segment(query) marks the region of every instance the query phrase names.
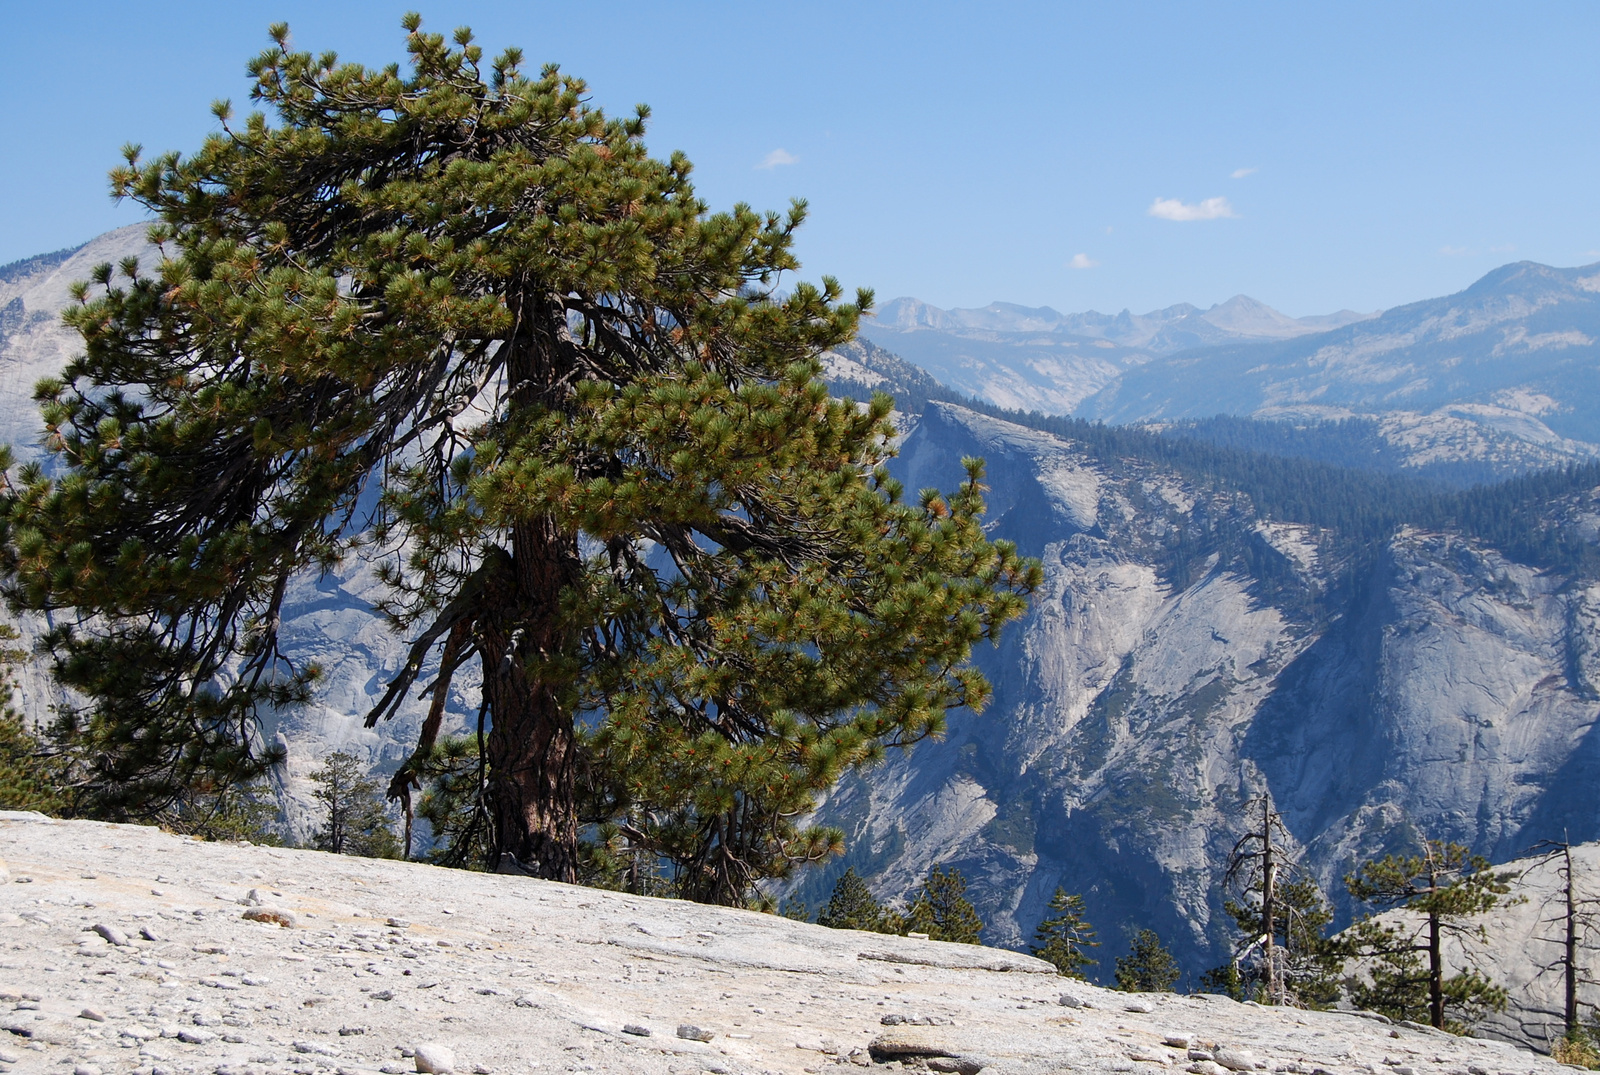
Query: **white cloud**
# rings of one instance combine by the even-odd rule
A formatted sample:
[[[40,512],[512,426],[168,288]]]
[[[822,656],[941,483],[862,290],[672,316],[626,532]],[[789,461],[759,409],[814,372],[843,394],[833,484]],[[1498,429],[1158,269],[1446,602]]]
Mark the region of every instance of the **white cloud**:
[[[1225,197],[1215,197],[1206,199],[1196,204],[1187,204],[1177,199],[1156,198],[1147,211],[1147,215],[1161,219],[1183,222],[1235,217],[1236,213]]]
[[[1452,257],[1456,257],[1472,255],[1475,252],[1469,248],[1446,245],[1439,248],[1439,254]]]
[[[1248,167],[1235,170],[1231,174],[1231,178],[1236,179],[1241,179],[1256,173],[1258,169],[1254,167]]]
[[[801,159],[782,148],[777,148],[766,155],[756,167],[760,169],[771,169],[781,166],[797,164]]]
[[[1099,262],[1093,260],[1083,253],[1076,253],[1069,262],[1068,266],[1073,269],[1091,269],[1098,266]]]

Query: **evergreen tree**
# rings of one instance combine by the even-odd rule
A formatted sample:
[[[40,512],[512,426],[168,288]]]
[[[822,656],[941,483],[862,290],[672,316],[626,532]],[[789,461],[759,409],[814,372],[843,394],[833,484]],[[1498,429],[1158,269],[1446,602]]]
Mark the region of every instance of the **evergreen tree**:
[[[834,928],[883,932],[887,912],[851,866],[837,881],[827,904],[817,918],[817,924]]]
[[[1211,968],[1202,973],[1198,992],[1222,995],[1240,1002],[1250,998],[1245,977],[1236,961],[1230,961],[1215,967]]]
[[[280,811],[270,786],[263,782],[246,785],[213,782],[202,778],[154,819],[168,831],[215,841],[242,841],[269,846],[281,846],[284,841],[279,831]]]
[[[895,932],[915,932],[928,934],[929,939],[979,945],[984,924],[971,903],[965,899],[966,881],[961,872],[953,867],[946,869],[935,863],[920,888],[912,898],[904,914],[903,928]]]
[[[1394,1018],[1428,1023],[1437,1028],[1462,1032],[1489,1011],[1504,1009],[1506,992],[1472,968],[1448,977],[1443,958],[1443,940],[1447,935],[1486,940],[1482,925],[1470,921],[1497,906],[1509,891],[1509,875],[1493,873],[1488,860],[1455,843],[1424,839],[1421,855],[1391,856],[1365,864],[1344,882],[1352,896],[1377,910],[1403,910],[1418,917],[1417,926],[1384,923],[1370,915],[1351,930],[1353,952],[1366,960],[1367,981],[1358,980],[1352,988],[1353,1002]]]
[[[1118,989],[1128,992],[1170,992],[1180,976],[1179,967],[1169,951],[1165,948],[1156,932],[1149,929],[1141,929],[1133,938],[1130,954],[1116,959],[1115,977]]]
[[[1099,946],[1094,930],[1083,918],[1083,900],[1081,894],[1068,894],[1063,887],[1058,886],[1048,906],[1055,914],[1042,920],[1036,929],[1036,944],[1031,948],[1032,954],[1054,964],[1061,975],[1082,979],[1084,967],[1096,965],[1097,961],[1088,956],[1087,949]]]
[[[323,808],[323,826],[314,837],[313,846],[320,850],[372,858],[399,858],[401,851],[379,794],[379,784],[365,774],[357,758],[343,751],[334,751],[325,758],[323,766],[310,776],[315,786],[312,795]]]
[[[811,921],[811,910],[807,902],[803,900],[790,898],[784,901],[780,906],[777,913],[782,917],[788,918],[796,921],[807,922]]]
[[[15,605],[55,612],[54,672],[89,702],[74,729],[102,815],[147,817],[207,773],[224,784],[250,781],[274,759],[256,745],[258,712],[309,698],[317,669],[291,666],[279,651],[280,607],[290,577],[335,565],[359,543],[383,565],[384,612],[416,641],[367,724],[390,718],[425,673],[431,705],[415,752],[388,788],[402,800],[421,784],[455,674],[471,661],[482,671],[483,755],[460,828],[483,864],[571,882],[581,869],[580,833],[613,822],[633,848],[670,862],[678,895],[741,904],[760,880],[839,851],[839,832],[795,825],[846,770],[941,731],[948,708],[983,706],[990,688],[966,657],[1022,611],[1040,568],[983,535],[979,460],[953,495],[927,490],[909,503],[883,467],[895,437],[887,396],[864,407],[828,398],[818,356],[849,339],[871,295],[794,281],[793,233],[805,214],[709,213],[692,189],[685,158],[653,159],[642,144],[646,114],[611,120],[589,104],[585,84],[550,67],[528,76],[515,49],[490,62],[464,29],[449,43],[407,15],[409,68],[369,69],[289,48],[287,26],[250,68],[262,113],[236,124],[226,102],[215,109],[222,128],[192,156],[128,154],[112,185],[155,215],[160,264],[101,266],[66,318],[83,338],[83,355],[39,389],[53,467],[22,467],[0,505],[0,558]]]
[[[433,844],[424,859],[435,864],[459,868],[480,868],[490,860],[489,830],[491,824],[484,802],[483,789],[487,781],[482,743],[470,736],[448,736],[431,741],[409,760],[411,778],[422,788],[414,813],[428,824]],[[410,859],[414,849],[411,789],[402,785],[401,803],[406,816],[402,853]]]

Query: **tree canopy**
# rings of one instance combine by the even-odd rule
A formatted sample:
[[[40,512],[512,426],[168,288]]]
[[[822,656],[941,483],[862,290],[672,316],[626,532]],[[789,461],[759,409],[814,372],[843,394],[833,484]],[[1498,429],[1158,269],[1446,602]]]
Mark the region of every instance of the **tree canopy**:
[[[1030,948],[1032,954],[1054,964],[1062,976],[1085,979],[1084,969],[1099,962],[1089,956],[1088,949],[1100,946],[1095,931],[1084,918],[1084,902],[1081,894],[1070,894],[1058,885],[1048,905],[1049,910],[1055,913],[1044,918],[1036,928],[1035,944]]]
[[[291,48],[286,25],[250,67],[259,111],[237,124],[226,101],[215,106],[221,128],[192,155],[127,153],[113,190],[152,211],[160,263],[101,266],[67,315],[84,352],[39,391],[51,460],[12,472],[3,504],[3,564],[13,605],[52,612],[55,674],[89,701],[71,724],[102,812],[123,817],[180,800],[199,774],[246,782],[274,760],[256,729],[263,707],[297,705],[315,690],[316,668],[293,663],[278,644],[286,586],[299,572],[328,570],[356,551],[378,564],[388,593],[381,609],[413,644],[367,724],[392,717],[419,683],[430,703],[416,752],[389,788],[408,803],[439,736],[452,677],[472,661],[482,670],[480,758],[470,815],[457,832],[492,867],[574,881],[585,867],[580,831],[603,831],[672,864],[675,890],[690,898],[739,903],[758,880],[838,849],[840,834],[795,823],[844,770],[940,731],[948,708],[983,705],[989,688],[966,657],[1022,609],[1040,569],[983,534],[979,461],[956,492],[905,499],[885,467],[895,434],[887,396],[863,405],[829,398],[819,355],[849,339],[872,296],[794,280],[792,238],[805,213],[711,212],[694,194],[685,157],[652,158],[643,142],[647,112],[611,119],[588,101],[586,84],[551,66],[529,76],[515,48],[488,62],[466,29],[449,41],[405,18],[410,65],[371,69]]]
[[[1131,947],[1128,955],[1116,958],[1115,967],[1116,989],[1128,992],[1170,992],[1181,974],[1180,968],[1155,931],[1150,929],[1140,929],[1131,939]]]

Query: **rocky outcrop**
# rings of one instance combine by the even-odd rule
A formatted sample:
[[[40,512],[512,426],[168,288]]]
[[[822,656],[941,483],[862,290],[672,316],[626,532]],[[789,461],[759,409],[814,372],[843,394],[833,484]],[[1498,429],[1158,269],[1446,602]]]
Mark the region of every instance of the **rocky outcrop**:
[[[25,1072],[361,1073],[582,1071],[655,1075],[892,1070],[1029,1075],[1063,1072],[1273,1072],[1285,1075],[1393,1070],[1399,1075],[1554,1075],[1558,1065],[1526,1050],[1334,1013],[1269,1010],[1216,997],[1113,993],[1056,976],[1050,964],[994,949],[828,929],[773,916],[536,881],[283,849],[202,843],[143,828],[0,814],[0,851],[11,874],[0,886],[0,938],[8,947],[0,989],[0,1067]],[[262,896],[292,915],[292,925],[245,917]]]
[[[851,838],[848,859],[887,898],[905,891],[936,861],[960,867],[972,882],[993,944],[1024,946],[1057,884],[1084,893],[1088,917],[1102,932],[1102,978],[1133,927],[1154,926],[1180,957],[1190,982],[1227,953],[1220,883],[1246,800],[1267,793],[1285,815],[1302,865],[1338,900],[1344,873],[1420,833],[1463,842],[1501,862],[1566,828],[1575,840],[1600,836],[1600,809],[1591,792],[1600,767],[1595,671],[1600,593],[1597,583],[1534,569],[1457,534],[1404,528],[1356,571],[1334,535],[1253,520],[1239,496],[1182,480],[1147,465],[1097,463],[1069,442],[951,407],[934,406],[906,438],[899,464],[909,488],[953,484],[963,454],[988,459],[995,532],[1043,559],[1047,580],[1026,620],[977,658],[996,686],[994,702],[982,716],[958,715],[948,736],[841,786],[822,811]],[[831,872],[803,884],[801,896],[824,899]],[[1593,498],[1550,509],[1593,515]],[[1187,534],[1189,559],[1174,559]]]

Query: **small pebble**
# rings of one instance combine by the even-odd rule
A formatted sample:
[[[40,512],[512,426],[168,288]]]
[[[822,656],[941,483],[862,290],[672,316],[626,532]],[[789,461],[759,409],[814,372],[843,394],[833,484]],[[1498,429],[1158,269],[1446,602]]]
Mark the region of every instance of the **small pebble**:
[[[106,1016],[96,1009],[89,1007],[84,1007],[79,1014],[79,1018],[96,1022],[106,1022]]]
[[[622,1033],[642,1037],[649,1037],[653,1034],[649,1028],[636,1024],[624,1024],[621,1029]]]
[[[75,1065],[73,1075],[102,1075],[101,1069],[96,1065],[84,1063]]]
[[[676,1036],[681,1039],[705,1042],[711,1041],[714,1037],[714,1032],[691,1024],[680,1024],[676,1030]]]

